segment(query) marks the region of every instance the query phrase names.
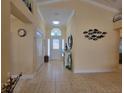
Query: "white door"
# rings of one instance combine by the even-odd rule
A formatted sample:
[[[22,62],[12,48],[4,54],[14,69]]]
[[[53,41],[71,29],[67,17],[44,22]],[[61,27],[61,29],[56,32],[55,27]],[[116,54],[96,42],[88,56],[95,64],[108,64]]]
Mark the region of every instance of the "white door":
[[[51,37],[50,42],[50,59],[53,60],[62,60],[62,41],[61,37],[57,36],[57,37],[52,36],[54,37]]]

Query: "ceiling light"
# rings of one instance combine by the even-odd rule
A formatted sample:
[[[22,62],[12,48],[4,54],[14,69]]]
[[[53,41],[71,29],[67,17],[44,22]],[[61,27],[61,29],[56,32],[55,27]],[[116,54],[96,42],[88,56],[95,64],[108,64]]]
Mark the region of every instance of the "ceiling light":
[[[55,25],[57,25],[61,23],[58,21],[55,21],[51,22]]]

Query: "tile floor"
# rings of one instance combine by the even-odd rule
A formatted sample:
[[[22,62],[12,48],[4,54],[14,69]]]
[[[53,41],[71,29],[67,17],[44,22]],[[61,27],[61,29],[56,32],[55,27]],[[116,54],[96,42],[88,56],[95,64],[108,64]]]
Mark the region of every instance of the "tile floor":
[[[20,88],[21,90],[17,93],[121,93],[121,86],[122,88],[121,81],[122,83],[121,76],[121,71],[114,72],[110,73],[101,73],[83,74],[75,74],[68,70],[63,67],[63,63],[61,62],[48,62],[50,63],[45,63],[40,69],[37,73],[37,74],[34,78],[34,79],[25,80],[21,81],[23,82],[21,87]]]

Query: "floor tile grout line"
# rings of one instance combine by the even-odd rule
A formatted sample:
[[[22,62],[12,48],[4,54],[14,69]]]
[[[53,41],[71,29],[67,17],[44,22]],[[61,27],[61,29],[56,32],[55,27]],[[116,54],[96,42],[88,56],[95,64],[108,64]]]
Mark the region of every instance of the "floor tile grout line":
[[[77,83],[77,87],[78,85],[78,84],[81,80],[84,82],[80,83],[82,87],[83,85],[84,87],[84,89],[89,87],[93,88],[94,87],[94,83],[97,88],[98,86],[97,91],[102,92],[104,88],[105,89],[107,88],[105,85],[108,85],[108,87],[112,91],[115,91],[116,89],[116,93],[122,93],[118,91],[121,89],[120,88],[120,86],[122,85],[118,86],[117,85],[119,85],[120,84],[117,80],[113,83],[113,80],[118,79],[118,77],[121,77],[117,75],[119,74],[113,73],[114,74],[108,73],[110,74],[106,73],[107,74],[103,73],[102,74],[101,76],[100,72],[99,74],[95,74],[95,78],[93,74],[82,74],[80,78],[80,75],[77,75],[77,76],[74,74],[76,77],[74,77],[71,81],[67,81],[67,83],[65,82],[63,83],[64,79],[66,81],[67,78],[71,78],[67,76],[69,75],[70,77],[69,73],[71,72],[65,74],[61,74],[66,72],[62,72],[62,70],[66,71],[63,69],[62,69],[60,65],[63,65],[57,62],[55,63],[51,62],[50,64],[52,64],[50,70],[50,72],[46,72],[51,74],[47,76],[49,78],[43,77],[42,76],[46,74],[47,75],[46,73],[41,73],[36,75],[38,75],[36,81],[29,81],[29,80],[25,82],[25,86],[26,86],[28,87],[24,88],[23,92],[18,92],[21,93],[28,93],[30,92],[24,92],[29,90],[25,88],[30,88],[30,83],[31,84],[36,84],[37,86],[37,88],[34,87],[36,87],[35,85],[31,86],[31,88],[34,88],[35,92],[33,90],[31,93],[43,93],[41,92],[43,88],[44,84],[41,83],[45,83],[49,86],[47,87],[52,87],[52,91],[49,92],[55,93],[59,93],[61,89],[60,89],[63,84],[64,84],[64,87],[66,87],[65,85],[67,85],[71,86],[67,88],[74,88],[75,91],[76,87],[71,85],[75,84],[75,80]],[[112,90],[110,86],[109,85],[113,84],[113,86],[113,87],[117,88],[114,90]],[[113,75],[115,76],[116,74],[117,78],[111,80],[110,80]],[[49,65],[45,65],[44,69],[46,70],[43,71],[47,71],[46,69],[48,66]],[[108,82],[104,82],[101,80],[106,80],[107,79]],[[61,76],[66,76],[68,77],[62,77],[61,79]],[[40,79],[41,77],[47,79]],[[54,86],[51,86],[51,82],[52,83],[53,83],[52,85]],[[48,90],[43,90],[46,93],[45,91],[46,91]],[[70,93],[74,93],[72,92],[67,92]],[[99,78],[102,76],[103,78]],[[99,89],[103,88],[102,89],[102,90]],[[62,90],[66,91],[63,89],[62,89]],[[42,69],[41,71],[43,72]],[[106,79],[102,79],[105,78],[106,78]],[[89,80],[88,82],[86,81]],[[90,91],[92,90],[91,88]],[[107,93],[107,90],[105,90],[106,91]],[[54,81],[52,82],[50,81]],[[118,84],[116,85],[116,83]],[[42,88],[41,86],[42,84]],[[95,93],[94,91],[93,93]],[[71,75],[72,77],[72,74]],[[93,81],[94,80],[96,81]],[[83,87],[82,88],[83,90]]]
[[[56,93],[56,70],[55,72],[55,93]],[[56,66],[55,67],[56,69]]]

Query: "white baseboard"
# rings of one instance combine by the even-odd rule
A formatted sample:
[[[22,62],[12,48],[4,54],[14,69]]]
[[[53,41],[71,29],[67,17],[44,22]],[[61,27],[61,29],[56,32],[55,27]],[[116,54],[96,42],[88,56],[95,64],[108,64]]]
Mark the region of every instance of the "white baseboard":
[[[109,68],[103,68],[101,69],[88,69],[90,70],[86,69],[77,70],[73,70],[73,73],[92,73],[105,72],[112,72],[116,70],[116,69],[111,68],[107,69]]]
[[[21,79],[33,79],[34,75],[23,75],[22,74]],[[19,75],[10,75],[14,78],[18,76]]]
[[[42,62],[39,67],[38,66],[34,72],[34,76],[38,75],[37,74],[40,70],[44,63],[45,62]]]

